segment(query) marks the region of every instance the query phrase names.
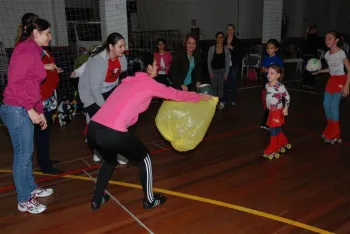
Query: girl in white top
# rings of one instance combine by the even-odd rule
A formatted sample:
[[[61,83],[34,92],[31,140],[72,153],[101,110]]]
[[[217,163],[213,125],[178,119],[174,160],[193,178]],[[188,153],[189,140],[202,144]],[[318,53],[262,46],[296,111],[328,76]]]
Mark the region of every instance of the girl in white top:
[[[331,31],[326,34],[325,43],[330,50],[326,52],[325,57],[329,68],[321,70],[314,74],[323,73],[329,73],[331,76],[328,81],[327,85],[325,89],[324,100],[323,104],[324,106],[326,116],[328,123],[326,128],[323,132],[322,137],[326,143],[330,143],[341,142],[340,136],[339,117],[339,106],[342,96],[346,97],[349,93],[350,73],[350,64],[348,59],[343,49],[341,49],[342,44],[341,37],[340,33],[336,31]],[[348,74],[345,73],[344,66],[347,68]]]

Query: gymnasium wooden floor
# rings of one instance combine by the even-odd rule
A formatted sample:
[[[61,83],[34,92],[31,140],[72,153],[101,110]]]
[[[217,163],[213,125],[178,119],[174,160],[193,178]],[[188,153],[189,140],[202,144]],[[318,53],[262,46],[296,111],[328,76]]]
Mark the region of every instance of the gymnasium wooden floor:
[[[322,106],[322,92],[326,79],[321,77],[317,82],[317,90],[311,93],[299,90],[300,83],[295,80],[286,80],[286,84],[289,89],[292,104],[285,128],[285,132],[293,147],[291,151],[276,160],[270,161],[260,157],[269,140],[268,134],[259,128],[262,112],[260,97],[260,88],[245,85],[238,93],[238,105],[217,112],[209,129],[206,138],[195,151],[184,154],[180,154],[173,150],[157,131],[154,121],[159,104],[153,104],[147,112],[141,115],[139,123],[131,130],[146,143],[152,154],[155,191],[168,194],[168,202],[161,206],[150,210],[144,210],[141,205],[142,197],[137,170],[134,165],[117,166],[107,192],[112,193],[112,199],[98,211],[91,211],[90,202],[93,186],[92,178],[96,177],[97,169],[87,149],[83,136],[84,118],[78,116],[68,127],[60,128],[56,125],[53,129],[52,140],[52,158],[62,162],[57,166],[67,172],[64,176],[49,176],[34,172],[39,183],[43,187],[49,186],[55,189],[54,196],[39,200],[48,205],[48,209],[44,214],[34,215],[19,212],[16,207],[16,198],[11,175],[12,149],[6,128],[0,127],[1,156],[0,185],[0,221],[1,233],[122,233],[130,234],[153,233],[171,234],[176,233],[213,233],[217,234],[228,233],[350,233],[350,146],[349,99],[344,99],[341,105],[341,125],[344,143],[334,145],[325,145],[319,137],[325,125],[325,121]]]

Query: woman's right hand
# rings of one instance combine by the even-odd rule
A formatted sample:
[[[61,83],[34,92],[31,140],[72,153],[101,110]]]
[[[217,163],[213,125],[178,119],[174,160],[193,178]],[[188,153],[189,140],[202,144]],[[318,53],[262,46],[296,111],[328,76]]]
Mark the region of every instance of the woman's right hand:
[[[212,96],[208,94],[200,94],[201,98],[200,100],[203,101],[208,101],[212,99]]]
[[[185,85],[181,85],[182,90],[184,91],[188,91],[188,87]]]
[[[49,64],[44,64],[45,69],[50,71],[54,71],[52,70],[57,69],[57,66],[53,63]]]
[[[76,71],[73,71],[70,76],[70,78],[75,78],[76,76]]]
[[[214,74],[212,72],[210,75],[211,80],[212,79],[214,78]]]
[[[30,109],[28,112],[28,114],[30,118],[33,123],[34,124],[38,124],[42,122],[40,121],[42,121],[40,116],[34,109]]]

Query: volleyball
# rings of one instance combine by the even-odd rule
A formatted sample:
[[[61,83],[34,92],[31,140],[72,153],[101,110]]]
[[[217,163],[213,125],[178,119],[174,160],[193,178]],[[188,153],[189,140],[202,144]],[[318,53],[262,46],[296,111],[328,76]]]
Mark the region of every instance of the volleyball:
[[[315,72],[319,71],[322,67],[321,61],[320,60],[316,58],[311,58],[313,59],[309,59],[306,66],[306,70],[310,72]]]

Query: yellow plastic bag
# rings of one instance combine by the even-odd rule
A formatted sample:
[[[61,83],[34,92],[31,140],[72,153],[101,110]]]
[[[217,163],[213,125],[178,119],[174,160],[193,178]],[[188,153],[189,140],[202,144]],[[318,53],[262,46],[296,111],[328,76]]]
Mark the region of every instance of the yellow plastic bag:
[[[175,150],[182,152],[188,151],[194,149],[203,139],[213,118],[218,101],[218,97],[215,97],[209,101],[202,101],[195,103],[168,101],[164,101],[157,114],[155,121],[157,128],[165,139],[169,141]]]

